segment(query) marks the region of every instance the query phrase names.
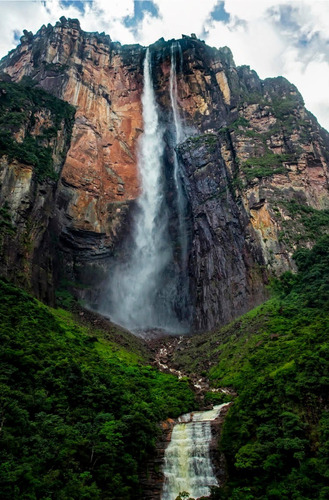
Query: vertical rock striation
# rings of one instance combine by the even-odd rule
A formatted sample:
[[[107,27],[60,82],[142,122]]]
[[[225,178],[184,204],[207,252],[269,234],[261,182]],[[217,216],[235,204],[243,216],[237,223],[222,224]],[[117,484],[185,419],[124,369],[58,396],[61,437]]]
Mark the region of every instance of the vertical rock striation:
[[[202,331],[214,328],[218,323],[218,317],[225,324],[235,317],[238,311],[240,315],[265,299],[266,295],[263,285],[266,281],[266,273],[264,269],[264,258],[257,242],[256,235],[243,204],[236,197],[232,183],[233,179],[221,155],[221,142],[216,135],[209,134],[190,139],[178,148],[181,161],[185,168],[184,174],[187,193],[191,208],[193,224],[193,236],[190,260],[191,299],[194,305],[193,329]]]
[[[57,186],[64,160],[69,147],[75,110],[66,103],[38,89],[8,82],[0,82],[0,148],[1,152],[0,165],[0,263],[1,275],[33,291],[39,297],[51,303],[54,303],[53,288],[54,265],[53,244],[48,228],[54,209]]]
[[[99,283],[104,275],[103,259],[114,254],[114,243],[119,239],[121,226],[128,225],[127,214],[131,200],[135,199],[139,191],[139,184],[136,165],[136,144],[142,128],[141,96],[142,86],[142,64],[144,49],[138,46],[130,46],[127,51],[104,34],[82,32],[78,21],[62,19],[54,26],[43,26],[34,36],[26,31],[18,48],[3,60],[1,67],[15,82],[21,82],[24,77],[30,78],[45,90],[73,105],[77,109],[70,147],[62,171],[57,193],[57,203],[54,224],[54,230],[59,240],[60,257],[58,267],[64,268],[66,278],[81,285]]]
[[[234,318],[261,301],[266,297],[265,285],[269,275],[294,268],[292,255],[299,240],[309,246],[313,244],[312,235],[304,224],[306,215],[300,216],[301,210],[311,216],[329,208],[328,186],[329,136],[305,108],[298,90],[283,78],[261,80],[248,66],[236,67],[229,48],[214,49],[196,38],[184,36],[179,42],[181,53],[176,65],[175,84],[171,78],[173,41],[160,40],[151,46],[153,83],[166,145],[163,156],[166,182],[165,196],[171,209],[169,227],[176,266],[181,252],[177,229],[179,221],[175,191],[175,176],[179,170],[187,199],[186,212],[187,248],[193,330],[208,329]],[[49,234],[56,240],[56,281],[69,280],[75,293],[97,303],[105,275],[111,277],[111,263],[115,255],[125,258],[122,237],[130,231],[134,202],[140,191],[140,181],[137,170],[137,143],[143,127],[141,98],[145,49],[138,45],[123,46],[112,41],[108,35],[82,32],[77,20],[62,19],[54,26],[43,26],[35,35],[25,32],[20,45],[0,62],[0,70],[16,83],[28,78],[51,94],[68,102],[77,109],[70,145],[51,201]],[[172,98],[175,92],[175,110],[183,125],[186,140],[177,146],[178,166],[172,148],[175,132]],[[6,156],[2,154],[2,175],[9,178]],[[22,162],[20,174],[28,177],[29,164]],[[32,206],[40,206],[41,194],[37,194]]]

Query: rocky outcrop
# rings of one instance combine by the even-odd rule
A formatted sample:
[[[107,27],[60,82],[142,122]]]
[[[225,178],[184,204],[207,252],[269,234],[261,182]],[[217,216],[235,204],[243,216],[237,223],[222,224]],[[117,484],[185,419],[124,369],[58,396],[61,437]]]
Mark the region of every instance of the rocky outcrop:
[[[177,56],[177,79],[180,111],[184,119],[188,135],[193,135],[177,148],[190,210],[189,225],[191,234],[189,271],[190,277],[190,294],[193,306],[192,324],[195,330],[212,329],[219,321],[227,322],[264,300],[267,293],[265,286],[269,276],[294,268],[293,254],[302,239],[303,245],[312,245],[312,236],[305,228],[305,216],[299,217],[295,209],[308,207],[309,215],[328,208],[328,157],[329,135],[318,124],[313,116],[305,109],[302,98],[297,89],[283,78],[260,80],[255,72],[248,67],[236,67],[229,49],[211,49],[198,40],[186,37],[180,43],[181,52]],[[160,41],[156,44],[155,68],[158,95],[164,111],[169,108],[168,93],[164,92],[169,72],[170,57],[168,44]]]
[[[208,329],[236,317],[266,298],[265,286],[269,275],[294,268],[292,255],[301,237],[306,245],[312,245],[312,235],[305,230],[305,216],[298,216],[298,206],[317,211],[329,208],[328,184],[329,136],[305,109],[298,89],[282,78],[262,80],[248,67],[236,67],[229,48],[213,49],[194,37],[185,37],[177,42],[160,40],[151,46],[153,79],[167,146],[164,157],[167,201],[171,209],[170,230],[174,249],[177,244],[175,204],[173,184],[173,151],[170,146],[173,130],[169,85],[172,45],[176,59],[178,107],[185,126],[185,141],[178,148],[188,205],[190,296],[194,330]],[[66,280],[76,294],[96,302],[105,276],[109,276],[113,257],[123,251],[121,245],[130,228],[135,199],[139,192],[137,165],[137,143],[143,127],[141,97],[145,48],[138,45],[123,46],[112,41],[108,35],[82,32],[78,21],[62,19],[54,26],[43,26],[35,35],[25,32],[20,45],[0,62],[0,69],[16,83],[28,78],[48,92],[68,102],[77,109],[70,145],[50,202],[56,204],[48,231],[56,241],[55,281]],[[22,163],[20,172],[28,177],[28,164]],[[36,207],[42,197],[38,194],[33,203]]]
[[[78,21],[62,19],[54,26],[43,26],[35,36],[25,33],[18,48],[7,56],[0,67],[17,83],[28,77],[45,90],[75,106],[76,116],[72,134],[71,146],[65,160],[57,193],[57,211],[54,223],[54,229],[59,241],[59,255],[58,266],[63,268],[65,277],[73,282],[81,280],[89,285],[104,275],[103,259],[113,254],[113,246],[119,235],[121,225],[126,224],[129,201],[135,199],[138,193],[138,180],[136,168],[136,143],[142,127],[141,102],[142,73],[140,68],[144,49],[139,46],[122,49],[120,44],[112,43],[109,36],[96,33],[86,33],[81,30]],[[84,274],[78,271],[84,267]],[[95,260],[99,261],[98,265],[94,265]]]
[[[314,117],[305,110],[302,98],[295,87],[282,78],[265,80],[256,94],[247,94],[241,98],[239,108],[239,118],[229,126],[225,133],[227,142],[221,149],[229,171],[235,166],[237,173],[238,187],[237,191],[252,225],[257,235],[258,245],[261,250],[268,268],[273,272],[279,273],[294,267],[292,255],[300,238],[304,238],[304,244],[310,243],[302,225],[298,223],[297,217],[292,217],[291,203],[317,210],[325,210],[329,207],[328,188],[328,133],[319,127]],[[289,242],[284,237],[285,233],[289,233]],[[244,69],[244,73],[250,74],[249,70]]]
[[[1,275],[34,292],[37,296],[50,303],[54,303],[53,271],[53,257],[52,244],[49,230],[49,223],[54,213],[55,200],[58,181],[66,154],[69,147],[74,114],[75,110],[66,103],[39,90],[28,86],[20,86],[7,82],[0,82],[0,101],[1,119],[0,142],[2,155],[0,159],[0,256],[0,265]]]
[[[233,176],[227,168],[221,154],[221,142],[215,135],[207,134],[186,141],[179,149],[181,161],[185,168],[184,173],[186,189],[192,212],[193,226],[193,236],[191,252],[190,280],[192,301],[194,305],[193,326],[195,330],[202,331],[214,328],[218,323],[218,317],[224,324],[236,317],[237,311],[241,314],[264,300],[266,296],[263,285],[266,281],[266,273],[264,269],[264,258],[258,243],[256,234],[244,207],[236,198],[233,185]]]
[[[160,423],[159,430],[159,435],[156,444],[156,448],[152,457],[145,465],[143,474],[141,478],[141,482],[143,490],[143,498],[146,500],[160,500],[163,487],[164,477],[163,470],[165,450],[170,441],[173,428],[177,421],[173,419],[168,419]]]

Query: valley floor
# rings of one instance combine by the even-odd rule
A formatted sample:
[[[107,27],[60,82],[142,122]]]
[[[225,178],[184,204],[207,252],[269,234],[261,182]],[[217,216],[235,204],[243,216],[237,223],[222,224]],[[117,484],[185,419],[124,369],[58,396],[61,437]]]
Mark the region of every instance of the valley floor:
[[[273,298],[230,324],[213,332],[187,337],[155,339],[146,342],[116,328],[98,315],[80,309],[75,315],[67,311],[47,307],[5,281],[0,284],[1,347],[0,351],[1,415],[1,452],[0,481],[2,498],[97,499],[143,499],[140,481],[145,465],[152,456],[159,433],[159,422],[196,409],[233,400],[224,423],[218,452],[225,454],[227,467],[227,481],[223,487],[213,492],[212,498],[243,499],[325,499],[329,497],[329,306],[329,240],[326,236],[310,250],[302,250],[295,256],[300,271],[295,275],[287,273],[276,284]]]

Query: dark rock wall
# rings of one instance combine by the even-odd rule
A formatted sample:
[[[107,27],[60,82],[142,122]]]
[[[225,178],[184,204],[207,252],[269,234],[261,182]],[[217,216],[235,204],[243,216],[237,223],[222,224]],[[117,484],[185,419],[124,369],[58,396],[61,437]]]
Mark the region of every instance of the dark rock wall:
[[[220,142],[216,135],[208,135],[186,141],[179,149],[181,162],[184,167],[184,175],[193,223],[193,235],[190,259],[190,276],[191,296],[193,304],[193,329],[201,331],[214,328],[218,323],[218,317],[225,324],[237,315],[245,312],[258,303],[262,302],[266,297],[264,286],[266,282],[266,273],[264,269],[264,259],[262,253],[257,245],[256,236],[243,205],[236,199],[232,183],[233,179],[225,164],[220,151]]]
[[[0,139],[0,217],[0,271],[2,276],[34,292],[37,297],[54,305],[54,252],[56,235],[49,232],[50,222],[55,213],[56,197],[60,175],[69,146],[75,110],[66,103],[37,89],[7,82],[0,82],[0,112],[1,116]]]
[[[329,208],[328,186],[329,136],[305,108],[298,90],[283,78],[261,80],[248,66],[236,67],[229,48],[215,49],[192,37],[184,37],[178,42],[160,40],[151,46],[154,84],[166,138],[169,145],[172,129],[172,114],[169,91],[171,45],[175,42],[179,110],[185,126],[187,140],[178,147],[188,205],[190,295],[194,330],[209,329],[236,317],[265,299],[268,275],[295,268],[292,257],[299,238],[304,238],[304,245],[312,245],[301,224],[297,224],[289,208],[292,202],[318,211]],[[0,69],[14,81],[20,81],[27,76],[47,91],[75,105],[76,115],[70,146],[57,184],[51,184],[51,197],[36,192],[32,185],[21,192],[31,189],[34,197],[28,195],[31,213],[39,207],[54,206],[51,224],[51,236],[45,238],[42,254],[55,253],[55,267],[44,266],[49,280],[70,282],[72,290],[81,297],[97,302],[105,277],[110,276],[112,257],[122,253],[122,241],[130,230],[132,212],[139,189],[137,166],[137,143],[143,127],[141,99],[145,48],[138,45],[122,46],[103,34],[82,32],[78,21],[62,19],[54,26],[43,26],[36,35],[25,33],[20,45],[0,62]],[[174,208],[172,152],[167,146],[165,156],[168,205]],[[2,167],[6,200],[13,191],[8,167]],[[30,233],[35,242],[45,234],[46,223]],[[170,222],[174,245],[177,216],[173,211]],[[13,261],[7,245],[4,255],[10,268]],[[26,173],[30,166],[23,163],[18,168]],[[26,258],[27,267],[33,259],[28,252]],[[45,285],[38,296],[47,296]],[[2,156],[2,165],[6,164],[6,157]]]

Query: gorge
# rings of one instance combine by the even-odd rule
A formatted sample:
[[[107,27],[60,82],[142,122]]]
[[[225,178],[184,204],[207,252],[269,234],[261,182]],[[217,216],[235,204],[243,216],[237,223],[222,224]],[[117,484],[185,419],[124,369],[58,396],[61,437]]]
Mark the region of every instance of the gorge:
[[[54,26],[44,26],[34,35],[26,31],[19,46],[0,61],[0,272],[4,399],[0,412],[4,467],[2,475],[4,498],[83,498],[175,500],[185,489],[192,498],[293,498],[295,485],[297,498],[325,498],[329,488],[326,483],[328,420],[328,325],[329,135],[306,109],[297,88],[282,77],[261,80],[248,66],[236,66],[229,48],[211,48],[193,35],[170,41],[160,39],[149,47],[114,43],[108,35],[84,32],[76,19],[61,18]],[[207,445],[212,435],[210,420],[218,418],[223,407],[228,413],[216,432],[216,442],[210,458]],[[172,439],[155,459],[155,443],[161,441],[161,432]]]

